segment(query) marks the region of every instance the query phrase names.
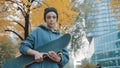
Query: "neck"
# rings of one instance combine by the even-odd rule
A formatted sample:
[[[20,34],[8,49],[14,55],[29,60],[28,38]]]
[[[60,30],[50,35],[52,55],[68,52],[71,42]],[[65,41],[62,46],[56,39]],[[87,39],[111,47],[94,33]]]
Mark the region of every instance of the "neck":
[[[50,27],[46,25],[47,27],[48,28],[53,31],[56,29]]]

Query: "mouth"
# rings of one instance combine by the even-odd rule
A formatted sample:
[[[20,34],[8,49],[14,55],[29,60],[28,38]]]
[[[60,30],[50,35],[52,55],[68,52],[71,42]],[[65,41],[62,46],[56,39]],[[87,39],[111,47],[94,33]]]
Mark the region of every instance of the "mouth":
[[[50,25],[54,25],[56,23],[51,22]]]

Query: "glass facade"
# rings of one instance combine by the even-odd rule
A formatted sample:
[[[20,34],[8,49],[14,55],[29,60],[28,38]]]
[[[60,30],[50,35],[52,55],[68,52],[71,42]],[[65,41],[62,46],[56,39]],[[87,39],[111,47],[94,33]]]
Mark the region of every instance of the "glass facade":
[[[94,45],[95,43],[95,52],[91,59],[93,63],[97,64],[101,64],[103,67],[108,68],[120,68],[120,38],[118,36],[120,36],[119,34],[120,32],[120,30],[113,32],[99,36],[100,37],[96,37],[93,39],[95,39],[94,43],[95,41]]]
[[[87,32],[87,35],[88,37],[91,36],[94,38],[94,43],[95,51],[91,59],[91,63],[92,61],[93,63],[102,65],[102,68],[120,68],[120,30],[118,29],[118,25],[120,22],[120,20],[115,19],[115,16],[119,16],[120,14],[120,13],[114,14],[111,13],[112,11],[113,10],[108,7],[108,2],[109,4],[110,0],[95,0],[95,2],[93,6],[93,9],[97,11],[93,13],[89,13],[87,17],[87,19],[93,19],[93,17],[96,21],[93,25],[93,29],[89,32]]]

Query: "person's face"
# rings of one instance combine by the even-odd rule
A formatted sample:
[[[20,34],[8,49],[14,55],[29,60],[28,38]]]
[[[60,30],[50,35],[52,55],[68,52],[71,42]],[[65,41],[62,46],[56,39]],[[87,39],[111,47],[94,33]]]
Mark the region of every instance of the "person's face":
[[[57,16],[56,13],[52,12],[48,12],[46,15],[46,22],[48,27],[50,28],[54,28],[56,24],[57,20]]]

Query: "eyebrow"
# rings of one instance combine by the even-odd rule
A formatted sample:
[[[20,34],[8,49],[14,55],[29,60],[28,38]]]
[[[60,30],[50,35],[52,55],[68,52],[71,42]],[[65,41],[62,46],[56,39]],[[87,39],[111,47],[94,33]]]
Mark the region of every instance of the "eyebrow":
[[[58,17],[54,15],[53,16],[48,15],[48,16],[45,17]]]

